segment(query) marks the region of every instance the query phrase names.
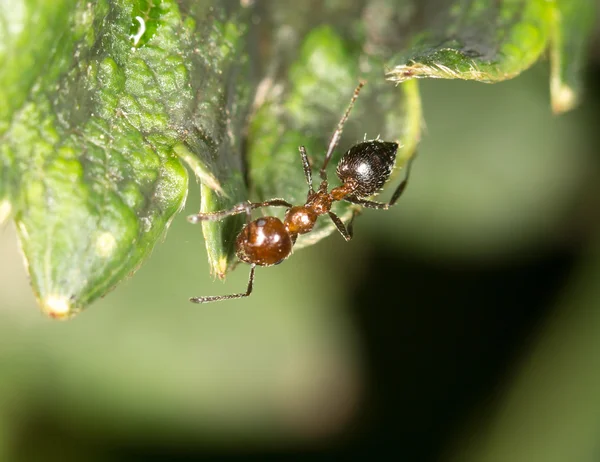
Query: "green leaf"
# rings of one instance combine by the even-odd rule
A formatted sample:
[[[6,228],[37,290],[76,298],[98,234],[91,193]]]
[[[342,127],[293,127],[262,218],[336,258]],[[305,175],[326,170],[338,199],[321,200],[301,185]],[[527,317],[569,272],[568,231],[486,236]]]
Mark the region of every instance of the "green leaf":
[[[507,0],[500,2],[489,0],[459,1],[445,3],[441,8],[428,8],[419,32],[411,40],[405,50],[391,59],[390,64],[393,68],[387,75],[390,80],[400,82],[414,78],[440,78],[473,80],[491,83],[513,78],[531,66],[549,47],[551,62],[551,86],[552,106],[555,112],[562,112],[574,106],[579,88],[579,73],[594,15],[594,3],[590,0]]]
[[[566,110],[576,102],[580,68],[591,23],[592,1],[486,0],[427,1],[364,0],[360,2],[280,2],[119,0],[91,2],[19,0],[0,10],[0,221],[14,215],[34,290],[45,312],[60,317],[71,315],[104,294],[139,267],[185,202],[188,180],[184,162],[201,182],[201,212],[226,209],[249,198],[263,200],[280,197],[294,203],[304,203],[307,191],[297,146],[306,145],[314,167],[319,168],[331,135],[360,78],[368,81],[346,125],[338,151],[330,164],[332,185],[336,161],[343,151],[366,137],[400,141],[396,172],[400,172],[414,156],[420,138],[422,114],[416,77],[459,78],[493,82],[516,76],[531,65],[550,46],[554,111]],[[235,262],[234,242],[245,218],[236,215],[220,222],[202,222],[211,272],[222,278]],[[313,232],[299,240],[296,249],[313,243],[334,231],[333,224],[323,218]],[[260,77],[249,123],[246,127],[251,88],[250,69]],[[345,220],[351,215],[348,204],[340,203],[333,209]],[[247,134],[246,159],[241,159],[242,136]]]
[[[47,54],[44,69],[34,67],[21,87],[8,86],[13,105],[2,113],[4,122],[13,115],[2,136],[0,148],[2,197],[8,197],[33,288],[43,310],[54,317],[68,317],[101,296],[139,267],[166,230],[175,213],[181,209],[187,195],[188,175],[179,158],[194,158],[194,169],[214,191],[204,187],[204,208],[221,207],[221,195],[238,202],[246,197],[239,152],[239,136],[247,89],[234,78],[245,66],[237,51],[246,29],[242,7],[226,9],[220,1],[118,1],[64,3],[57,15],[71,19],[58,28],[56,19],[44,38],[48,45],[39,54]],[[14,8],[24,8],[24,15],[35,18],[37,11],[53,10],[50,2],[21,0]],[[231,223],[216,223],[205,232],[231,235]],[[229,249],[217,248],[212,253],[216,261],[226,259]],[[21,41],[30,47],[29,30],[23,30]],[[10,85],[15,78],[11,70],[1,76]],[[17,40],[10,52],[17,55],[21,50]]]
[[[67,28],[69,24],[69,13],[74,5],[74,1],[62,0],[53,3],[37,1],[0,2],[0,142],[4,144],[5,134],[13,116],[26,100],[34,84],[48,64],[55,48],[59,45],[59,32]],[[12,152],[3,150],[0,159],[0,224],[9,217],[13,210],[12,198],[16,195],[18,178],[14,175],[16,158]]]
[[[75,4],[75,0],[59,0],[54,2],[34,1],[36,0],[11,2],[4,0],[0,4],[0,62],[6,63],[0,67],[0,135],[6,132],[13,114],[25,101],[31,88],[42,71],[48,64],[57,45],[57,39],[60,32],[69,26],[69,15]]]

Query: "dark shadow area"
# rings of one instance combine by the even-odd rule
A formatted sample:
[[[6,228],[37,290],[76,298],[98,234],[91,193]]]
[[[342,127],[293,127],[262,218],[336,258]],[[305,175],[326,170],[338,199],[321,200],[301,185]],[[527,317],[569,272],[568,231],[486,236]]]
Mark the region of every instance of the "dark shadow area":
[[[369,383],[364,409],[350,446],[366,454],[382,454],[402,448],[401,456],[406,460],[433,461],[448,439],[457,432],[474,409],[493,405],[495,387],[501,383],[515,360],[536,333],[536,327],[548,314],[566,282],[578,256],[569,252],[560,252],[523,264],[509,264],[485,267],[460,264],[442,267],[415,260],[392,258],[384,247],[377,247],[363,264],[367,267],[369,276],[356,290],[354,310],[365,341]]]

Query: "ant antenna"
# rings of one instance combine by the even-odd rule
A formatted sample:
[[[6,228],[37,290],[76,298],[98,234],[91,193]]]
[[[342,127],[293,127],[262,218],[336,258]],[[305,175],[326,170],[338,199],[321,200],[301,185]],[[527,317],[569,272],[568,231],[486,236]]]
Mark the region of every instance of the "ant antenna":
[[[340,140],[343,131],[343,127],[348,118],[351,111],[357,98],[358,98],[360,91],[366,82],[361,80],[356,88],[346,111],[339,122],[337,127],[333,134],[328,146],[327,152],[322,166],[320,170],[320,176],[323,181],[327,181],[327,177],[326,168],[330,159],[331,159],[334,150],[337,146]]]

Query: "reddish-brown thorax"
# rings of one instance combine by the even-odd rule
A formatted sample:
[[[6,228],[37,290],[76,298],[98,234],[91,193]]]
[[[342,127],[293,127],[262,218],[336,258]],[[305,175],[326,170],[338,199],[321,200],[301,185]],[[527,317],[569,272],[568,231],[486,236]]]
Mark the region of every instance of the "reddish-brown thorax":
[[[336,188],[334,188],[328,193],[327,186],[324,182],[317,191],[309,195],[305,205],[292,207],[286,213],[284,220],[284,224],[294,242],[298,234],[306,234],[312,230],[319,216],[329,213],[333,202],[342,200],[345,197],[353,192],[355,188],[354,182],[350,181]]]

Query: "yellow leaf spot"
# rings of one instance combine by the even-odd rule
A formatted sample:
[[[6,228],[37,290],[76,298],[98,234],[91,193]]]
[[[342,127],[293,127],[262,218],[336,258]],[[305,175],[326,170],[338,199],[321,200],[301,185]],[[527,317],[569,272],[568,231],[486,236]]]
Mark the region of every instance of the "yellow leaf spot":
[[[116,242],[115,238],[112,234],[108,232],[104,232],[97,237],[95,245],[96,254],[100,257],[105,258],[111,256],[116,246]]]

